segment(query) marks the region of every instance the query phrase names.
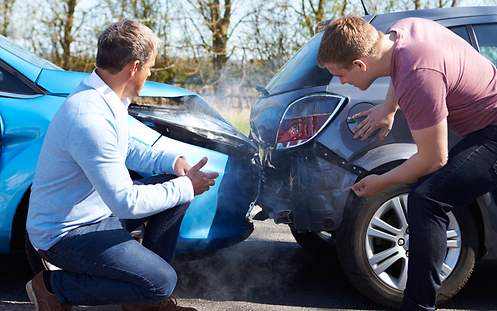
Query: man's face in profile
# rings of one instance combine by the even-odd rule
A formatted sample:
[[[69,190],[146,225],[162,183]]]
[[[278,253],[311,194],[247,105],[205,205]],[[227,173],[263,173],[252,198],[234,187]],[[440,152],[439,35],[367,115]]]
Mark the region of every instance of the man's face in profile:
[[[144,63],[138,63],[138,69],[135,73],[127,87],[128,91],[126,92],[129,97],[133,97],[138,96],[140,92],[143,87],[146,80],[151,74],[151,68],[155,65],[155,61],[157,54],[155,50],[150,56],[148,60]]]
[[[355,60],[350,67],[346,67],[338,64],[332,63],[328,63],[323,66],[335,77],[339,78],[342,84],[349,84],[354,86],[362,90],[366,90],[370,86],[374,80],[370,77],[369,77],[366,64],[361,60]]]

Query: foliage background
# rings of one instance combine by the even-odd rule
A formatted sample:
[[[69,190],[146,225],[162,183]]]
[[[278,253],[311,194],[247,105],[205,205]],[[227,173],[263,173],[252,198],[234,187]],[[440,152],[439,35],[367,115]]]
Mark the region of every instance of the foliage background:
[[[283,64],[306,42],[315,34],[315,25],[320,21],[349,14],[363,15],[364,11],[359,0],[165,0],[41,0],[37,1],[19,0],[0,0],[0,33],[67,70],[90,72],[93,68],[96,49],[96,41],[99,31],[112,22],[124,17],[138,20],[151,28],[163,40],[151,80],[179,85],[197,91],[221,109],[247,109],[257,96],[255,85],[264,86]],[[371,13],[384,13],[393,11],[456,6],[495,5],[497,1],[433,0],[364,0],[365,4]]]

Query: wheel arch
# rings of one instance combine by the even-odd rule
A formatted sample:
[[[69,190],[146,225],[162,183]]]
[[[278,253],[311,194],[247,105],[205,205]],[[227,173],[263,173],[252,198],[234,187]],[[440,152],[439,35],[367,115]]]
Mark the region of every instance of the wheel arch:
[[[29,186],[24,193],[16,209],[12,225],[10,246],[11,250],[19,250],[24,249],[27,213],[28,213],[29,198],[31,191],[31,186]]]
[[[380,146],[370,150],[356,157],[352,160],[353,164],[363,168],[370,172],[377,170],[378,168],[390,165],[392,163],[401,163],[411,157],[417,152],[417,148],[415,144],[411,143],[394,143]]]

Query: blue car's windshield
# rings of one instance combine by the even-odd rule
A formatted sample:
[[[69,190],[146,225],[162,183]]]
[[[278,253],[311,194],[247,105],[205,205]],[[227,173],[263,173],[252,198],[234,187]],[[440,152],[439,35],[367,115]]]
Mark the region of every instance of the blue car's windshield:
[[[39,57],[33,53],[30,52],[9,40],[3,36],[0,35],[0,47],[13,54],[38,67],[49,69],[62,70],[61,68],[50,62],[46,60]]]
[[[320,32],[306,44],[304,46],[293,58],[291,58],[266,86],[266,90],[271,94],[279,93],[301,88],[323,85],[327,85],[332,77],[327,70],[320,68],[317,64],[317,57],[320,43],[323,32]]]

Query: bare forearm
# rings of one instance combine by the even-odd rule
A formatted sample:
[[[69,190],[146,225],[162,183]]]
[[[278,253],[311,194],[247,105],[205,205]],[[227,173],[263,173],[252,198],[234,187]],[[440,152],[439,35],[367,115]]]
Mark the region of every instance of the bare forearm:
[[[416,154],[399,166],[388,172],[383,175],[386,181],[389,185],[406,184],[410,184],[415,182],[421,177],[427,175],[436,171],[445,165],[445,161],[442,159],[424,159],[418,154]]]

